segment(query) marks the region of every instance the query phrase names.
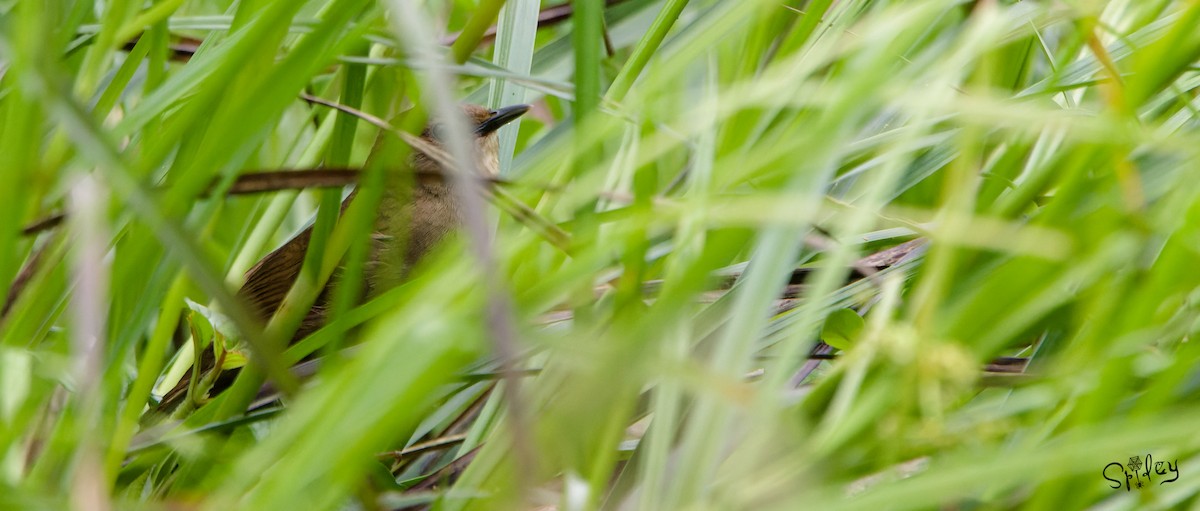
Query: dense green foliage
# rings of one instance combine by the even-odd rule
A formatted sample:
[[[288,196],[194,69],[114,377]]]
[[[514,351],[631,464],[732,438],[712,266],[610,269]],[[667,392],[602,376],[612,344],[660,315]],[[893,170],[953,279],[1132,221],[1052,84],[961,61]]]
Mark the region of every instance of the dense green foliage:
[[[0,2],[0,288],[8,294],[0,327],[0,508],[43,509],[384,509],[433,503],[439,508],[848,509],[1172,508],[1193,501],[1200,490],[1197,321],[1200,250],[1200,2],[1177,0],[952,1],[814,0],[439,1],[285,0],[30,1]],[[286,311],[261,326],[232,300],[243,274],[260,257],[313,220],[318,242],[288,303],[302,313],[338,263],[361,272],[370,209],[337,215],[343,188],[224,196],[237,176],[262,170],[362,167],[380,135],[381,127],[302,96],[363,111],[411,133],[456,102],[535,105],[517,127],[502,130],[503,196],[478,197],[494,225],[448,242],[409,282],[362,305],[340,293],[333,323],[283,355],[297,316]],[[188,338],[219,338],[230,333],[235,351],[256,360],[231,389],[178,423],[142,417],[194,356]],[[858,258],[918,237],[929,239],[928,249],[865,279]],[[1128,490],[1107,479],[1134,457],[1173,462],[1179,476],[1153,474]],[[317,377],[296,390],[286,365],[314,351],[329,355]],[[262,381],[274,381],[288,396],[245,412]],[[1029,362],[1024,373],[984,371],[999,356]],[[64,210],[62,225],[26,236],[20,228]],[[363,187],[376,183],[385,164],[370,166]]]

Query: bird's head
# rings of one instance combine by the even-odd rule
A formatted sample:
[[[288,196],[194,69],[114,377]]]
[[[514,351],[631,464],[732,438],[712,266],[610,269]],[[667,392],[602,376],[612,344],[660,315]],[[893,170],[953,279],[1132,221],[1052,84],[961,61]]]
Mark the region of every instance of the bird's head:
[[[519,117],[529,110],[530,106],[522,104],[493,109],[473,104],[463,104],[461,108],[472,131],[472,135],[476,144],[476,149],[480,159],[480,170],[483,174],[491,176],[498,174],[498,140],[495,132],[500,128]],[[444,131],[443,125],[435,120],[431,122],[422,133],[422,137],[439,148],[444,146],[443,141],[447,135]]]

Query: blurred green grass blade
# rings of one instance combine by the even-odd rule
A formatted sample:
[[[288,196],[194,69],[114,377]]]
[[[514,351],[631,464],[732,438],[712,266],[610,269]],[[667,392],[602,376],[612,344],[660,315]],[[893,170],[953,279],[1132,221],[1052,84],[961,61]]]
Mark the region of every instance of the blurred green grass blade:
[[[123,44],[128,37],[120,33],[120,28],[133,14],[137,3],[131,0],[124,1],[119,0],[105,3],[102,18],[101,28],[96,38],[86,51],[80,72],[75,82],[75,93],[82,98],[90,98],[98,84],[101,76],[106,70],[113,52],[118,45]]]
[[[496,21],[498,15],[505,4],[505,0],[481,0],[472,13],[471,17],[452,45],[451,50],[456,63],[461,64],[465,62],[478,45],[487,29]]]
[[[9,169],[6,175],[7,185],[0,188],[0,221],[7,226],[20,226],[28,219],[38,197],[27,192],[37,177],[41,144],[37,142],[37,130],[29,128],[41,126],[42,112],[37,103],[26,98],[24,94],[18,90],[10,92],[4,100],[0,114],[4,116],[0,141],[0,164]],[[0,229],[0,247],[5,247],[0,256],[0,285],[5,291],[5,300],[28,250],[29,243],[19,241],[20,233],[16,228]],[[5,303],[2,307],[12,307],[13,304]]]
[[[641,486],[640,504],[644,509],[677,507],[681,505],[679,492],[667,492],[671,484],[671,450],[680,437],[679,428],[684,419],[682,412],[687,404],[684,385],[671,379],[666,379],[657,386],[652,397],[651,428],[638,446],[638,454],[644,456],[638,469]],[[703,251],[707,243],[718,243],[720,238],[707,236],[706,228],[709,212],[705,206],[710,193],[715,162],[717,127],[715,119],[710,118],[703,124],[709,128],[697,135],[693,165],[687,175],[687,193],[696,197],[701,202],[689,215],[681,219],[678,234],[679,247],[673,254],[664,279],[681,287],[698,284],[698,273],[708,273]],[[667,363],[684,364],[688,359],[691,340],[697,337],[696,325],[680,321],[667,336],[659,356]],[[709,58],[702,71],[704,86],[702,90],[692,92],[698,99],[713,100],[718,94],[716,58]],[[668,288],[654,308],[677,307],[685,311],[697,288],[680,290],[675,297]],[[715,111],[707,110],[702,113],[714,117]]]
[[[184,0],[164,0],[153,5],[148,9],[139,13],[119,30],[116,37],[116,41],[123,41],[131,39],[147,26],[156,25],[165,20],[183,4]]]
[[[492,62],[498,67],[517,76],[530,75],[538,27],[537,16],[540,2],[536,0],[511,0],[500,13]],[[526,103],[526,92],[523,85],[497,77],[491,81],[488,105],[494,108],[510,105]],[[510,176],[513,156],[522,119],[518,118],[499,130],[499,146],[500,176]]]
[[[0,48],[5,55],[6,71],[0,83],[0,117],[0,162],[6,169],[5,176],[10,181],[0,188],[0,222],[7,226],[0,235],[0,285],[7,293],[29,249],[28,244],[19,241],[20,232],[15,227],[29,220],[37,209],[37,203],[54,177],[50,170],[42,170],[39,156],[45,145],[40,136],[45,122],[45,109],[36,99],[36,84],[22,83],[24,76],[37,74],[44,58],[53,50],[47,43],[51,32],[47,29],[50,21],[41,9],[25,4],[14,6],[5,20],[6,28],[0,34]],[[44,183],[40,186],[34,186],[39,181]]]
[[[1101,68],[1100,63],[1093,58],[1074,58],[1064,67],[1060,66],[1058,73],[1039,81],[1017,94],[1017,98],[1035,94],[1075,89],[1095,84],[1091,81]],[[1134,48],[1144,46],[1160,38],[1178,19],[1178,15],[1168,15],[1111,44],[1107,48],[1110,57],[1118,63],[1131,55]]]
[[[778,54],[783,55],[789,55],[798,50],[811,39],[824,18],[828,14],[833,2],[832,0],[817,0],[806,4],[803,12],[798,12],[799,17],[796,24],[779,47]]]
[[[656,54],[659,47],[683,10],[688,5],[688,0],[668,0],[654,21],[646,35],[640,40],[626,63],[621,69],[606,92],[606,99],[616,102],[621,102],[651,58]]]
[[[601,90],[601,53],[603,46],[603,2],[599,0],[584,0],[573,4],[574,8],[572,19],[572,46],[574,50],[574,79],[576,94],[573,113],[577,130],[590,118],[599,105]]]
[[[105,461],[108,474],[117,474],[126,455],[126,451],[138,425],[138,418],[147,404],[157,375],[161,372],[162,364],[178,318],[187,281],[181,273],[176,278],[162,303],[163,305],[154,331],[147,345],[138,368],[136,379],[130,389],[122,410],[113,435],[113,441],[109,448]]]
[[[364,220],[351,237],[355,240],[348,251],[347,262],[340,281],[335,291],[331,306],[331,316],[337,316],[350,309],[363,291],[361,283],[364,273],[364,265],[368,256],[371,222]],[[333,168],[342,168],[349,165],[354,142],[358,119],[339,112],[335,122],[334,133],[327,165]],[[363,65],[345,65],[344,83],[341,104],[358,110],[362,105],[366,76],[366,69]],[[326,192],[322,208],[329,208],[329,212],[340,213],[341,195],[340,190],[331,190]],[[380,172],[376,172],[377,176],[365,178],[362,185],[368,189],[380,189],[384,186]],[[330,345],[326,353],[333,355],[339,348],[339,344]],[[367,200],[361,192],[358,200]]]
[[[126,57],[124,62],[113,76],[108,85],[98,99],[93,108],[93,114],[108,116],[120,97],[126,90],[136,71],[148,54],[152,43],[150,38],[138,41]],[[100,119],[103,123],[104,118]]]
[[[1191,68],[1200,55],[1200,38],[1192,28],[1200,23],[1200,4],[1192,3],[1182,11],[1171,30],[1161,38],[1143,49],[1134,58],[1133,73],[1126,90],[1126,100],[1133,109],[1179,78],[1182,73]]]
[[[220,486],[220,497],[211,502],[218,509],[237,501],[254,507],[284,503],[302,507],[329,508],[359,483],[365,462],[385,448],[398,430],[415,428],[433,390],[479,353],[482,347],[479,316],[447,317],[430,322],[445,301],[466,298],[470,282],[462,278],[455,286],[443,279],[438,288],[431,283],[410,290],[401,306],[369,328],[367,338],[385,338],[389,332],[412,332],[406,342],[365,342],[363,351],[343,367],[337,384],[321,387],[300,397],[286,420],[276,426],[274,434],[241,461]],[[321,479],[325,483],[300,490],[294,482]],[[477,308],[481,302],[478,296],[472,300]],[[340,467],[331,473],[327,467]]]

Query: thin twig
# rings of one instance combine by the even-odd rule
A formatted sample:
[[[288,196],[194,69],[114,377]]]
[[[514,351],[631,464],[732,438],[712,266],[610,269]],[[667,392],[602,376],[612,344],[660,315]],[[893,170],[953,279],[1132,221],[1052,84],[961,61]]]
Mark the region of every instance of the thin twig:
[[[53,241],[48,239],[43,242],[33,253],[14,279],[9,289],[2,309],[0,309],[0,323],[3,323],[28,284],[34,275],[40,267],[46,252]],[[56,225],[62,221],[62,215],[58,215],[58,220]]]
[[[437,486],[440,481],[447,479],[461,472],[476,456],[483,446],[483,443],[462,456],[451,462],[441,469],[427,477],[419,483],[408,490],[410,492],[429,490]]]
[[[356,184],[361,173],[359,168],[321,168],[310,169],[252,170],[238,176],[226,192],[226,196],[231,196],[310,188],[337,188]],[[31,223],[22,228],[22,236],[32,236],[58,227],[66,218],[65,213],[56,213]],[[404,166],[404,171],[412,173],[421,180],[441,180],[445,178],[445,174],[434,171],[418,171]],[[513,184],[498,178],[481,176],[476,179],[489,184]],[[214,184],[204,191],[199,197],[210,197],[219,179],[214,179]]]
[[[465,433],[454,434],[419,443],[407,448],[400,450],[386,452],[377,454],[376,458],[380,460],[398,459],[436,450],[440,450],[462,442],[469,436]]]
[[[62,213],[58,213],[33,222],[22,229],[22,236],[31,236],[54,228],[60,225],[65,220],[66,215]]]
[[[573,5],[570,3],[563,4],[544,8],[539,12],[537,23],[538,29],[558,24],[569,20],[573,14]],[[480,45],[489,43],[493,41],[497,33],[498,27],[494,25],[484,32],[484,34],[480,41]],[[440,41],[443,46],[452,46],[457,40],[460,34],[456,33],[445,37]],[[606,6],[611,7],[625,2],[629,0],[606,0]]]

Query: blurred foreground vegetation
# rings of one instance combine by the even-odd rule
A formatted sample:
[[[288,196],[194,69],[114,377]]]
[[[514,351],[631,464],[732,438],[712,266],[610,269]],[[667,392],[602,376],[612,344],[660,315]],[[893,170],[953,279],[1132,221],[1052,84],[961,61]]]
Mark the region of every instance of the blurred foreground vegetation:
[[[1200,2],[1159,0],[988,1],[752,0],[496,1],[61,0],[0,2],[0,289],[7,294],[0,326],[0,507],[26,509],[493,509],[1135,509],[1187,507],[1200,491],[1197,322],[1200,278]],[[503,199],[492,198],[495,238],[461,236],[423,266],[412,281],[363,305],[338,308],[337,320],[273,363],[271,376],[309,352],[326,355],[317,377],[284,399],[242,406],[223,394],[178,423],[142,417],[187,366],[191,336],[212,340],[247,267],[313,220],[332,240],[371,221],[335,221],[342,188],[224,196],[239,175],[271,170],[362,167],[382,129],[356,110],[418,134],[425,115],[460,101],[498,106],[530,102],[534,111],[502,133]],[[238,353],[279,352],[288,327],[275,324],[239,339]],[[309,270],[363,257],[353,238],[309,259]],[[23,234],[22,228],[62,211],[69,215],[57,226]],[[905,257],[860,259],[913,240]],[[248,377],[234,391],[251,401],[258,386]],[[533,214],[517,218],[511,204],[525,204]]]

